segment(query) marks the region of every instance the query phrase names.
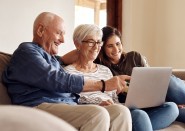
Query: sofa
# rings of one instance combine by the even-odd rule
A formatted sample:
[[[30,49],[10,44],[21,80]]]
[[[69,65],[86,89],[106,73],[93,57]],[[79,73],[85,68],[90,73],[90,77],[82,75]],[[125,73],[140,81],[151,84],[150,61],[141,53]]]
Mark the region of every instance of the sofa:
[[[38,109],[33,108],[29,107],[20,106],[12,105],[11,102],[10,97],[9,97],[5,86],[3,85],[2,80],[2,73],[8,63],[10,59],[11,55],[4,53],[0,52],[0,130],[3,131],[77,131],[77,130],[66,122],[57,117],[53,115]]]
[[[6,67],[11,57],[11,55],[6,53],[0,52],[0,105],[0,113],[5,115],[3,116],[5,117],[9,117],[9,119],[13,119],[10,115],[5,109],[4,112],[1,108],[5,108],[6,107],[11,113],[11,110],[15,112],[12,112],[13,115],[13,113],[17,114],[16,113],[23,114],[24,110],[25,112],[24,114],[31,112],[39,114],[39,112],[43,115],[35,115],[30,116],[30,122],[34,122],[37,118],[39,119],[42,119],[44,122],[44,119],[42,118],[44,114],[46,115],[50,115],[45,121],[49,122],[51,122],[47,120],[50,119],[49,117],[53,117],[51,118],[56,119],[58,120],[52,120],[52,122],[60,123],[61,121],[61,125],[65,125],[71,129],[68,130],[72,131],[75,130],[62,120],[60,121],[49,113],[45,113],[43,114],[43,111],[39,111],[38,112],[34,111],[37,109],[31,109],[27,107],[19,106],[13,106],[11,103],[11,101],[6,89],[2,82],[2,73],[3,71]],[[168,127],[164,129],[158,130],[159,131],[185,131],[185,124],[180,122],[175,121],[174,123],[173,123]],[[184,80],[185,80],[185,70],[173,70],[173,74],[179,77]],[[24,124],[28,124],[24,122],[23,125],[22,125],[19,123],[18,125],[14,124],[10,124],[13,126],[12,128],[12,130],[14,126],[16,127],[21,126],[26,127]],[[1,130],[2,128],[1,126],[11,126],[7,124],[4,124],[6,125],[0,124],[0,128]],[[14,115],[14,120],[16,116],[18,121],[19,118],[20,119],[19,115]],[[43,130],[47,131],[44,126],[43,125]],[[1,115],[0,114],[0,123],[1,123],[2,118],[1,120]],[[27,118],[22,118],[24,116],[21,116],[21,118],[23,120]],[[27,129],[27,131],[31,131],[32,130]],[[42,128],[42,124],[38,124],[41,126]],[[19,111],[20,108],[21,113]],[[29,127],[30,126],[27,126],[28,129]],[[36,130],[35,128],[33,131]],[[38,116],[36,118],[34,117]],[[52,125],[55,126],[57,125]],[[56,130],[51,130],[54,131]],[[65,130],[60,130],[63,131]],[[17,109],[17,113],[16,111]],[[54,127],[53,129],[55,129]],[[4,131],[6,131],[5,129]],[[9,131],[11,131],[10,129]],[[39,131],[38,129],[37,131]]]
[[[48,113],[37,109],[26,107],[21,106],[5,105],[1,105],[0,108],[0,130],[3,131],[78,131],[75,129],[70,125],[64,121]]]

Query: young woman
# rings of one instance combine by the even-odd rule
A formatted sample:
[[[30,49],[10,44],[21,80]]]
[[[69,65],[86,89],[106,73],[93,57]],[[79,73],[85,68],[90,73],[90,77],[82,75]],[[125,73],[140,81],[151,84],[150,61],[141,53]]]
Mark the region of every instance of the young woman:
[[[108,67],[112,72],[114,76],[117,75],[131,75],[131,74],[133,67],[139,67],[148,66],[148,64],[145,58],[139,53],[134,51],[130,52],[127,53],[123,51],[123,45],[121,41],[121,35],[119,31],[115,28],[108,26],[107,26],[102,29],[103,33],[103,37],[102,40],[104,43],[99,54],[98,59],[96,59],[96,62],[104,65]],[[180,113],[177,119],[178,121],[185,122],[185,110],[183,106],[184,103],[185,105],[185,82],[180,79],[172,75],[170,81],[166,99],[166,101],[170,101],[174,102],[179,105],[179,113]],[[125,98],[125,94],[118,94],[120,101],[124,102]]]
[[[94,63],[94,61],[97,57],[103,44],[101,40],[101,29],[94,25],[84,24],[86,25],[79,25],[75,30],[73,36],[74,43],[78,51],[78,59],[72,64],[64,68],[68,71],[68,72],[79,75],[84,75],[84,79],[106,80],[107,79],[113,76],[110,70],[105,66],[104,66]],[[154,107],[149,109],[144,110],[138,109],[131,109],[132,121],[132,130],[135,131],[151,131],[167,127],[168,126],[175,120],[178,115],[178,110],[176,105],[172,102],[166,102],[166,103],[158,107]],[[83,103],[88,104],[96,104],[103,105],[107,108],[111,105],[115,103],[117,103],[118,99],[115,95],[115,91],[109,92],[104,92],[106,93],[99,92],[95,91],[97,92],[86,92],[80,93],[80,97],[79,101],[82,105]]]

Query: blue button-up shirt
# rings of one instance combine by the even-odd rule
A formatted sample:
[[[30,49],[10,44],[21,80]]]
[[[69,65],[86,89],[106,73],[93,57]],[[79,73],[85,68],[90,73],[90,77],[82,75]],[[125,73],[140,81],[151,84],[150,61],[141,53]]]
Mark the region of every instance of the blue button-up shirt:
[[[13,104],[16,104],[30,106],[35,106],[40,104],[44,102],[55,103],[61,103],[59,102],[70,104],[76,104],[79,96],[75,93],[79,93],[83,90],[84,80],[83,76],[79,76],[70,74],[64,71],[63,67],[59,64],[61,64],[56,57],[49,54],[41,47],[35,43],[28,42],[26,43],[22,43],[15,52],[14,52],[9,65],[3,74],[3,81],[6,85],[11,98]]]

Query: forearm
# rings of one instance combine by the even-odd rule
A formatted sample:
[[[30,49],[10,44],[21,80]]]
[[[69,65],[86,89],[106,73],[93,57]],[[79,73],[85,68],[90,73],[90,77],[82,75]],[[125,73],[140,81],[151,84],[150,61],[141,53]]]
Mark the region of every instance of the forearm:
[[[61,55],[61,60],[64,64],[68,65],[74,63],[78,58],[78,52],[75,48],[75,50],[73,50],[62,56]]]
[[[86,80],[84,85],[83,88],[83,92],[96,91],[101,91],[102,89],[102,82],[101,81],[87,80]]]
[[[84,84],[83,89],[84,92],[91,91],[102,91],[102,88],[103,90],[104,91],[108,91],[117,90],[117,93],[124,92],[125,90],[126,84],[125,80],[130,80],[130,76],[125,75],[121,75],[119,76],[115,76],[110,79],[105,81],[105,84],[101,81],[86,80]],[[103,87],[104,87],[106,88],[103,89]]]
[[[147,60],[145,56],[141,56],[141,60],[144,65],[144,67],[149,67],[148,61]]]
[[[110,91],[119,89],[121,83],[119,84],[118,85],[118,81],[114,79],[116,78],[112,78],[106,81],[98,81],[90,80],[86,80],[83,87],[83,92],[96,91],[102,91],[102,92],[106,91]]]

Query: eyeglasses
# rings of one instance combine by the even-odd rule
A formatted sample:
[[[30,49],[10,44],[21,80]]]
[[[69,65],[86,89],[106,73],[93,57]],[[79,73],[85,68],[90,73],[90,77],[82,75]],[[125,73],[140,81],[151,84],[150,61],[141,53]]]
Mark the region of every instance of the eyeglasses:
[[[94,47],[97,43],[98,47],[99,47],[103,46],[103,42],[101,41],[96,41],[98,42],[91,40],[86,40],[88,41],[83,41],[81,42],[87,43],[89,47]]]

